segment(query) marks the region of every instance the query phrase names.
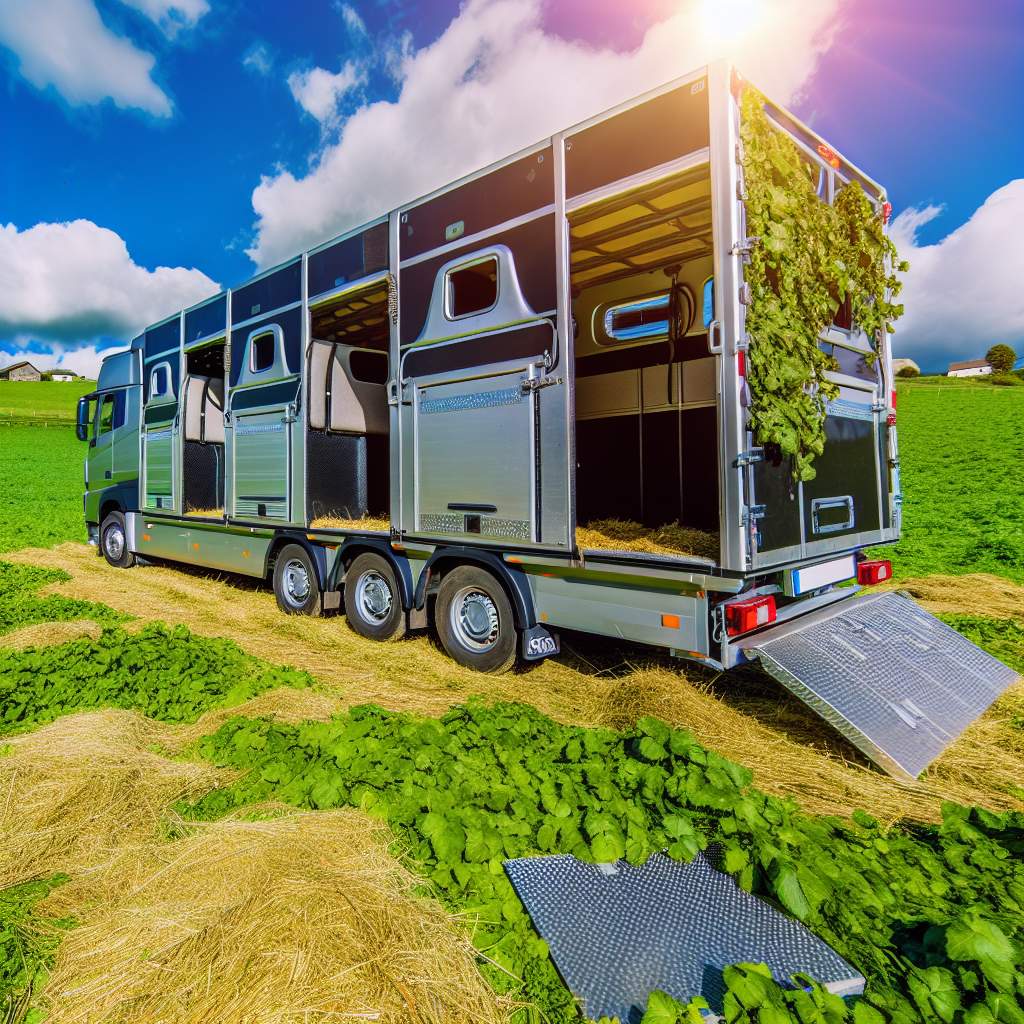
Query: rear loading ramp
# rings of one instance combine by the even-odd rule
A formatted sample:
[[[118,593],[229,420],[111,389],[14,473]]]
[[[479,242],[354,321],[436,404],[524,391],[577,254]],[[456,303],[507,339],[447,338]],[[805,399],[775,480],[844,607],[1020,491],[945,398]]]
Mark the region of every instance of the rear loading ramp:
[[[1016,679],[1016,673],[898,592],[888,592],[847,600],[735,642],[734,646],[778,680],[883,769],[896,777],[915,778]]]

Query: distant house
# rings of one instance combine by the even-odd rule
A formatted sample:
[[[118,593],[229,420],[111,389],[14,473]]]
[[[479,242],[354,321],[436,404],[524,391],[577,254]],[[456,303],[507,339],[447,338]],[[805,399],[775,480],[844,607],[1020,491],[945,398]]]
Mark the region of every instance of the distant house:
[[[976,359],[972,360],[950,363],[947,372],[947,377],[968,377],[986,375],[990,374],[994,371],[991,365],[986,359]]]
[[[23,381],[37,381],[41,380],[41,372],[29,362],[25,361],[21,361],[2,368],[0,371],[0,380]]]
[[[51,376],[51,380],[59,382],[71,382],[78,379],[78,375],[72,372],[64,371],[54,371]]]

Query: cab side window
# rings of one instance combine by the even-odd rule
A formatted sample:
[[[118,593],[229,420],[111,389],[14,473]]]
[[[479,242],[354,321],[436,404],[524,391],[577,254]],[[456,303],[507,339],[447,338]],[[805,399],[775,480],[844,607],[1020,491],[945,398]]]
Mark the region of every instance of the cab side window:
[[[94,437],[99,438],[124,424],[125,414],[124,395],[122,391],[118,393],[104,396],[98,408],[95,423],[95,430]]]

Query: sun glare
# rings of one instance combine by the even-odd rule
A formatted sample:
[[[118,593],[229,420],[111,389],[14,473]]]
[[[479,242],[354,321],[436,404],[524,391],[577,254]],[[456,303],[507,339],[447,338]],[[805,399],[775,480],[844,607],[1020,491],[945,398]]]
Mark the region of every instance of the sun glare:
[[[703,34],[710,44],[721,46],[734,43],[747,36],[759,20],[763,12],[764,0],[700,0],[699,13]]]

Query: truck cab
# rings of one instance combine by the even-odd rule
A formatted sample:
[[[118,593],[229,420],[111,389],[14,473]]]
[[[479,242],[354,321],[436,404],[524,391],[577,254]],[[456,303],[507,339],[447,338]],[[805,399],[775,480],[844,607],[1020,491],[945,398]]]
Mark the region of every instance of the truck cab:
[[[100,526],[115,512],[122,517],[119,529],[111,532],[109,543],[127,552],[123,514],[138,508],[139,478],[139,421],[141,402],[141,352],[134,344],[129,350],[107,357],[102,364],[95,391],[79,399],[76,422],[76,436],[88,445],[84,466],[84,512],[90,543],[101,544]]]

